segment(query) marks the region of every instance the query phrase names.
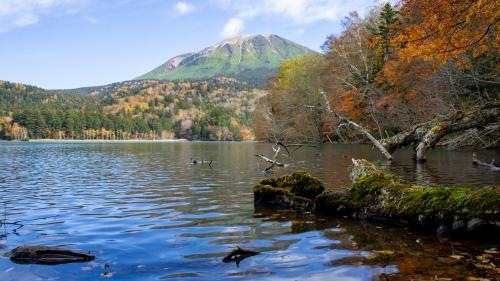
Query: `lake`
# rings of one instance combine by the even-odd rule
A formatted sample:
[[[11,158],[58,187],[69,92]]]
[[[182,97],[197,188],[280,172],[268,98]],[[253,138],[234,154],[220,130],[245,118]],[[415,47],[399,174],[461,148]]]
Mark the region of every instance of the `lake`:
[[[252,186],[265,176],[262,171],[266,166],[254,154],[262,154],[272,157],[273,151],[270,144],[260,143],[177,142],[171,143],[0,143],[0,219],[10,223],[2,225],[0,236],[0,252],[4,253],[20,245],[36,245],[57,246],[88,252],[98,257],[92,262],[51,266],[14,264],[5,256],[0,256],[0,280],[219,280],[223,279],[246,280],[397,280],[427,280],[435,277],[460,278],[467,276],[495,277],[493,271],[475,265],[476,259],[484,250],[496,246],[458,240],[438,239],[434,234],[396,227],[354,221],[344,218],[323,218],[286,211],[254,210]],[[449,151],[438,147],[428,153],[428,162],[417,165],[411,158],[411,149],[404,149],[395,153],[395,160],[390,164],[382,162],[385,167],[408,181],[423,184],[497,185],[500,181],[500,174],[471,165],[472,151]],[[275,169],[274,176],[297,170],[307,170],[324,181],[329,189],[341,190],[349,186],[348,169],[352,157],[373,160],[382,160],[378,152],[369,145],[341,145],[326,144],[316,147],[305,147],[280,160],[288,164],[287,168]],[[244,260],[239,264],[222,262],[222,258],[236,246],[257,250],[260,254]],[[492,158],[500,159],[499,150],[478,152],[478,157],[488,162]],[[213,160],[212,165],[190,165],[190,158],[200,160]]]

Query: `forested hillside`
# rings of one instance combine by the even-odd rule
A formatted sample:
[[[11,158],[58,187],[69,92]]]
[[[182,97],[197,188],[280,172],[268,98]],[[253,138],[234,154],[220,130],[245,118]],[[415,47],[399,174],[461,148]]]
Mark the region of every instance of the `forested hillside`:
[[[335,140],[344,141],[358,139],[361,134],[346,122],[340,122],[347,120],[360,124],[380,140],[405,132],[398,141],[402,143],[408,135],[413,137],[419,129],[428,139],[422,139],[424,146],[430,146],[443,137],[455,146],[477,144],[483,147],[499,146],[500,123],[487,119],[466,123],[481,112],[481,108],[491,108],[490,112],[498,112],[499,102],[499,57],[498,16],[500,1],[453,1],[439,0],[434,1],[403,1],[396,7],[387,4],[374,8],[364,19],[354,12],[344,19],[342,33],[329,36],[323,46],[324,54],[303,56],[283,63],[277,75],[271,79],[269,97],[262,100],[256,115],[256,132],[259,139],[310,142]],[[327,97],[329,105],[324,103],[323,96]],[[395,147],[400,144],[396,142],[387,146]],[[419,125],[426,123],[427,129]]]
[[[202,140],[253,140],[253,112],[256,99],[263,95],[262,90],[248,89],[247,83],[231,78],[219,77],[219,78],[196,82],[163,82],[151,80],[123,82],[101,87],[93,87],[89,94],[51,91],[16,83],[0,82],[0,137],[6,139],[50,138],[61,139],[165,139],[182,138]]]

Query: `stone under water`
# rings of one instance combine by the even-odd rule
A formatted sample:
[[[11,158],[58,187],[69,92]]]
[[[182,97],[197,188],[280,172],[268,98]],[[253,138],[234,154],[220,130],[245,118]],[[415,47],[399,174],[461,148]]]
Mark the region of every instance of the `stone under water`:
[[[86,262],[94,260],[95,256],[75,251],[58,248],[54,247],[38,246],[21,246],[14,249],[9,253],[10,259],[14,262],[22,264],[38,264],[53,265],[66,263],[79,262]]]

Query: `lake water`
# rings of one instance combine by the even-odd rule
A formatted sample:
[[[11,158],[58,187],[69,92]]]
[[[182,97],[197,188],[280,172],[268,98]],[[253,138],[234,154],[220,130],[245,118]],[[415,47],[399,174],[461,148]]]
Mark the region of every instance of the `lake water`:
[[[337,218],[319,218],[312,215],[254,209],[251,187],[263,177],[262,171],[267,165],[259,161],[255,154],[273,155],[271,145],[260,143],[214,143],[179,142],[175,143],[0,143],[0,219],[10,223],[2,225],[0,240],[0,252],[4,253],[20,245],[59,246],[91,253],[98,257],[94,261],[53,266],[14,264],[5,256],[0,256],[0,280],[219,280],[223,279],[246,280],[397,280],[428,280],[435,277],[462,278],[469,275],[496,278],[498,271],[475,265],[483,251],[497,246],[455,240],[437,239],[434,234]],[[409,149],[398,151],[392,164],[385,166],[408,181],[424,184],[463,184],[494,185],[500,183],[500,174],[471,165],[471,151],[449,151],[439,148],[431,151],[425,164],[415,165]],[[330,189],[340,190],[350,185],[347,175],[351,157],[381,160],[379,153],[367,145],[325,145],[317,147],[304,147],[288,157],[280,157],[281,161],[289,164],[285,169],[276,169],[276,175],[299,169],[307,170],[324,181]],[[244,260],[239,264],[222,262],[222,258],[236,246],[257,250],[260,254]],[[482,159],[500,158],[499,151],[482,151],[477,155]],[[212,160],[212,165],[189,165],[190,158]],[[464,258],[449,258],[457,254]],[[498,261],[498,256],[489,258]]]

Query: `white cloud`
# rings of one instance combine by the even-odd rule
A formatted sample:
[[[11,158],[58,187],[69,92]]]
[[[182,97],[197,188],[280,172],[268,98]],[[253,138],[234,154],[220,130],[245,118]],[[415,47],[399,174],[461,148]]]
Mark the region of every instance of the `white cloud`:
[[[176,3],[176,4],[174,7],[176,12],[181,15],[189,14],[189,13],[193,12],[195,7],[187,2],[180,1]]]
[[[0,0],[0,31],[7,31],[16,28],[27,26],[39,22],[42,16],[52,13],[58,10],[72,7],[73,5],[83,1],[84,0]]]
[[[348,1],[342,0],[213,0],[220,8],[235,12],[237,17],[242,18],[251,18],[262,15],[279,16],[292,21],[297,24],[302,25],[310,24],[320,21],[333,21],[341,19],[351,11],[355,10],[362,11],[375,4],[377,0],[352,0]]]
[[[242,19],[238,18],[231,18],[225,25],[223,30],[220,35],[225,38],[227,37],[231,37],[239,34],[244,28],[244,22]]]

